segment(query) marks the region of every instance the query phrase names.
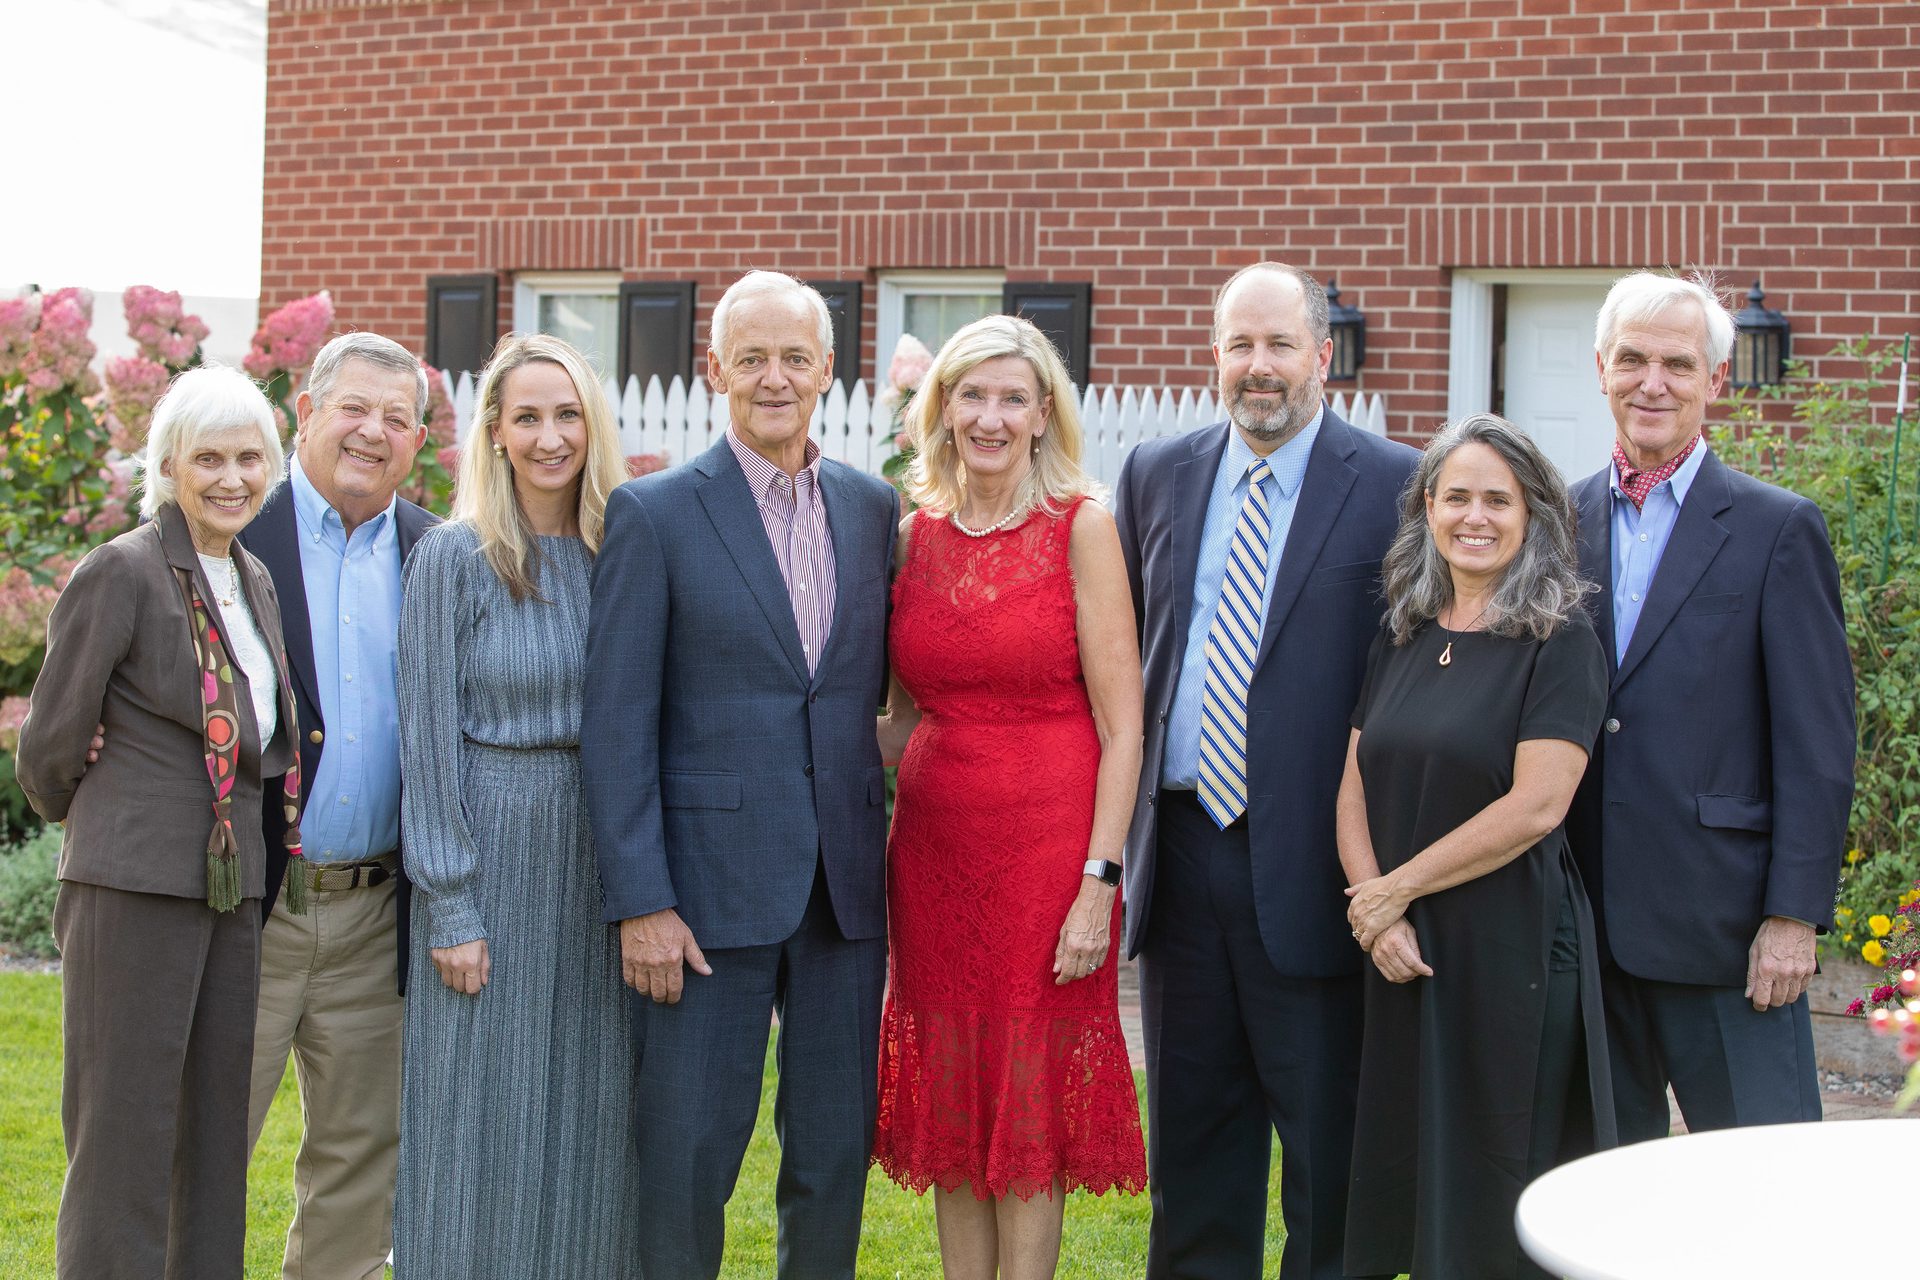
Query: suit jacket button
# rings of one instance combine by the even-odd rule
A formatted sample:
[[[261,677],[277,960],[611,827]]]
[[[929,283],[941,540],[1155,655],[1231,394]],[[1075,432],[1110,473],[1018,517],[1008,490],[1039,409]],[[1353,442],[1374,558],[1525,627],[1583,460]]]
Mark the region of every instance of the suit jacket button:
[[[1616,718],[1608,718],[1604,723],[1603,727],[1608,734],[1617,733],[1621,727],[1620,721]]]
[[[315,745],[323,743],[324,735],[322,731],[318,729],[314,729],[309,734],[309,741]]]
[[[804,767],[804,773],[806,777],[811,778],[815,775],[815,770],[813,765],[810,764]]]

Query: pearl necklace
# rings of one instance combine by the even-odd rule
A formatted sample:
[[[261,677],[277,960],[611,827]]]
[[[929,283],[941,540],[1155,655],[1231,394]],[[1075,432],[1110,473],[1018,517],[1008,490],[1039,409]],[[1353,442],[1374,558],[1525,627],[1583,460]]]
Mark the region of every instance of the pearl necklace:
[[[983,529],[976,530],[961,522],[956,512],[949,515],[949,520],[953,527],[965,535],[976,539],[985,537],[1007,527],[1025,514],[1022,508],[1017,507],[999,520]]]

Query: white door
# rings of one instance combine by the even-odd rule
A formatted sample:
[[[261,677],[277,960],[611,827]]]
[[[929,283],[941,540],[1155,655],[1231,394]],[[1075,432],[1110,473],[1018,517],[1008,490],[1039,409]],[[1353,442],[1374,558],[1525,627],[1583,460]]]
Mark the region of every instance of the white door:
[[[1595,371],[1593,341],[1595,319],[1608,289],[1603,283],[1514,283],[1507,286],[1506,328],[1502,369],[1505,417],[1530,434],[1569,481],[1587,476],[1606,465],[1614,437],[1614,424]]]

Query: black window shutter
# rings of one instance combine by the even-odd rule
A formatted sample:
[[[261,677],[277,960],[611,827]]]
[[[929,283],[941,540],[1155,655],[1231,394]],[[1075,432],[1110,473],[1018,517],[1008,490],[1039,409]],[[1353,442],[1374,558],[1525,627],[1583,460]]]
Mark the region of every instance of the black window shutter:
[[[464,371],[477,376],[484,367],[495,343],[497,330],[497,277],[490,274],[427,277],[426,363],[456,375]]]
[[[807,281],[807,283],[821,294],[827,305],[832,327],[836,378],[850,395],[861,371],[861,320],[863,301],[863,283],[859,280]]]
[[[617,381],[623,392],[629,377],[636,377],[643,395],[650,377],[659,376],[664,390],[677,375],[692,389],[695,281],[631,281],[620,284],[618,299],[619,328]]]
[[[1059,351],[1076,386],[1084,388],[1089,378],[1091,283],[1008,282],[1003,286],[1003,313],[1024,316],[1049,337]]]

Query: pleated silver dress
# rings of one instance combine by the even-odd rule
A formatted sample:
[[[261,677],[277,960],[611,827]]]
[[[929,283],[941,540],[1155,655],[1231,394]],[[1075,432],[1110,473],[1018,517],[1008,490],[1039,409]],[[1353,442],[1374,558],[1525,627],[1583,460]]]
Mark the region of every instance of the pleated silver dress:
[[[540,600],[515,602],[482,557],[472,528],[447,523],[424,538],[407,562],[398,650],[404,860],[415,887],[406,1009],[401,1148],[394,1230],[397,1280],[485,1280],[489,1277],[598,1280],[631,1274],[635,1201],[630,1116],[633,1057],[616,932],[603,922],[598,875],[579,786],[578,749],[590,558],[577,538],[541,538]],[[492,979],[478,995],[457,994],[442,983],[428,951],[485,937]]]

